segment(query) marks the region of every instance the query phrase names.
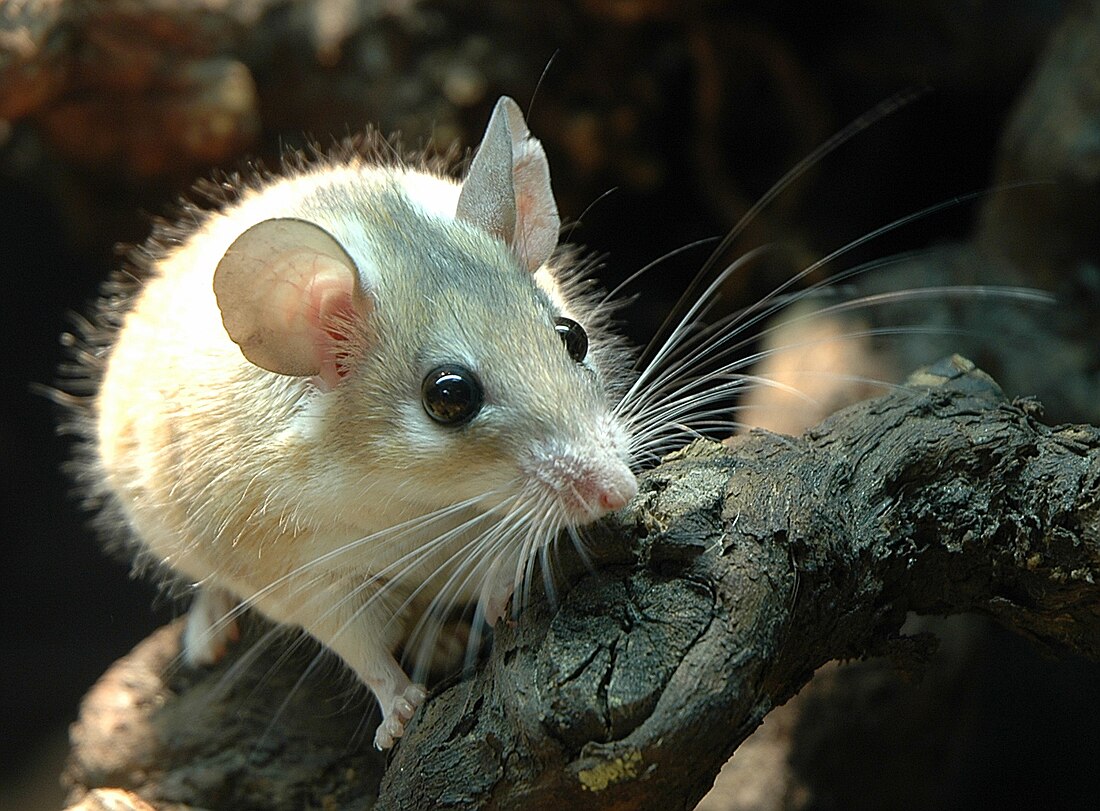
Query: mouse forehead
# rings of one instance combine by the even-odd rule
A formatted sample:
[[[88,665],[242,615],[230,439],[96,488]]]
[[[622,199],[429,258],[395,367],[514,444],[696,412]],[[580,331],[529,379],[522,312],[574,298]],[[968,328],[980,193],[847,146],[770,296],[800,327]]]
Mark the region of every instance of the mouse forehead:
[[[431,258],[441,265],[425,284],[409,289],[416,311],[403,326],[413,332],[409,336],[422,372],[441,363],[459,362],[477,372],[491,392],[501,390],[497,384],[513,386],[518,375],[557,376],[568,359],[555,329],[557,308],[548,295],[534,283],[533,276],[516,261],[508,249],[490,238],[475,235],[473,243],[488,241],[489,245],[449,245]]]
[[[381,360],[387,368],[406,367],[404,384],[387,374],[388,383],[418,397],[422,376],[439,364],[458,363],[475,371],[483,381],[488,401],[536,418],[545,408],[547,421],[559,416],[562,402],[590,406],[603,398],[590,370],[581,370],[565,351],[553,324],[559,313],[556,305],[504,243],[473,226],[430,211],[409,198],[398,183],[362,198],[342,219],[350,225],[346,241],[376,299],[375,316],[381,341]]]
[[[556,310],[548,296],[534,282],[531,274],[501,241],[466,223],[432,215],[399,194],[385,195],[384,218],[389,226],[367,232],[370,256],[363,263],[373,267],[366,275],[374,277],[379,307],[401,321],[407,330],[415,330],[428,348],[436,341],[474,351],[520,332],[552,329]]]

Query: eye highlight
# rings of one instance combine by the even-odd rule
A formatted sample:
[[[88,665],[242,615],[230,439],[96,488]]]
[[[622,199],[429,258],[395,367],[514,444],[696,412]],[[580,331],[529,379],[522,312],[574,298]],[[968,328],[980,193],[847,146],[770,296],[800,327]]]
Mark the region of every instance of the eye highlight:
[[[465,367],[455,364],[448,364],[435,368],[426,375],[422,383],[421,393],[423,406],[427,414],[435,421],[443,425],[456,426],[464,424],[477,415],[483,405],[484,397],[482,386],[476,374]]]
[[[588,336],[581,325],[567,317],[558,317],[555,321],[555,329],[562,340],[569,355],[575,362],[580,363],[585,359],[588,349]]]

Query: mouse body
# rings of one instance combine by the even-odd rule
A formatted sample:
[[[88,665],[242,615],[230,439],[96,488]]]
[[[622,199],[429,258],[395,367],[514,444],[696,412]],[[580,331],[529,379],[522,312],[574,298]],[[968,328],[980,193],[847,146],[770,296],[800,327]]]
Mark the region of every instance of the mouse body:
[[[194,665],[216,661],[236,634],[235,617],[245,605],[277,622],[302,628],[339,656],[375,695],[384,715],[374,740],[379,749],[391,746],[425,695],[394,657],[400,645],[430,655],[429,617],[457,603],[477,604],[477,618],[498,621],[513,591],[530,576],[534,559],[558,535],[623,506],[636,492],[628,428],[615,409],[630,369],[626,351],[607,329],[607,314],[571,271],[557,247],[560,224],[544,152],[511,99],[500,99],[466,177],[460,182],[418,166],[358,159],[322,160],[277,179],[258,181],[156,258],[101,345],[102,377],[83,424],[97,485],[133,530],[135,552],[195,591],[183,640],[185,658]]]

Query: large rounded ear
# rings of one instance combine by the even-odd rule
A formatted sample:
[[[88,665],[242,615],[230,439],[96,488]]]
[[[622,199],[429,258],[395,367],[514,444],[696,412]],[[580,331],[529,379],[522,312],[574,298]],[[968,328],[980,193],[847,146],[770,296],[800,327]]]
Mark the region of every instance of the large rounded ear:
[[[326,387],[334,387],[347,372],[341,361],[348,353],[349,327],[367,317],[371,302],[359,289],[356,265],[336,239],[316,224],[296,219],[269,219],[250,227],[231,244],[214,272],[213,287],[225,329],[249,361],[264,369],[284,375],[318,376]]]
[[[511,98],[503,97],[498,100],[459,196],[456,218],[478,226],[505,242],[528,268],[533,272],[548,260],[558,242],[560,219],[551,188],[548,163],[542,144],[531,136],[519,107]]]

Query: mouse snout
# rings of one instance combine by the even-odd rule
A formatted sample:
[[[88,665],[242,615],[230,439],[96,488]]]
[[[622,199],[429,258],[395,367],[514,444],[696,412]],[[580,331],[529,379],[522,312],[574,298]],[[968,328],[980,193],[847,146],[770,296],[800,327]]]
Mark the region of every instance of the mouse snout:
[[[576,526],[595,521],[608,513],[623,508],[634,496],[639,488],[628,461],[628,436],[621,426],[610,414],[594,416],[580,415],[573,430],[565,430],[560,424],[556,430],[540,437],[529,437],[520,456],[520,468],[528,487],[541,492],[540,499],[548,498],[557,506],[563,519],[569,524]]]
[[[588,504],[597,506],[600,513],[618,510],[625,506],[637,492],[637,483],[635,477],[625,465],[619,465],[614,471],[602,471],[602,475],[590,477],[578,488],[583,500]]]
[[[637,491],[637,484],[633,480],[628,487],[623,487],[616,489],[608,489],[601,492],[599,499],[600,506],[607,511],[613,511],[623,508],[633,497]]]
[[[621,508],[627,504],[637,491],[637,482],[626,463],[616,457],[588,454],[580,455],[567,451],[548,452],[544,451],[536,454],[525,472],[561,505],[570,523],[583,524],[597,519],[607,513]]]
[[[595,520],[607,513],[624,507],[637,492],[637,483],[633,474],[627,466],[618,460],[613,460],[608,465],[590,462],[571,475],[562,476],[554,483],[558,498],[577,524]]]

